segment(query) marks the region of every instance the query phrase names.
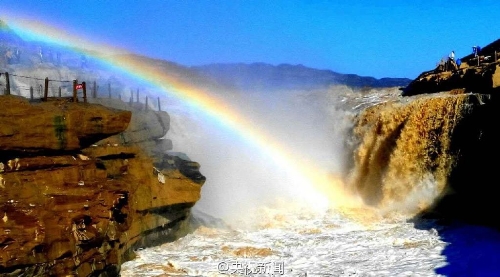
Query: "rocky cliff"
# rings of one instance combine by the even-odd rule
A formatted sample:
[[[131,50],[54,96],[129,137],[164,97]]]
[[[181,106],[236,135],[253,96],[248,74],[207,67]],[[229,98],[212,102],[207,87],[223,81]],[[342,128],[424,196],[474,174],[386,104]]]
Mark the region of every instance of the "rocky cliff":
[[[459,59],[460,61],[459,65],[454,62],[447,61],[444,65],[439,65],[434,69],[421,73],[417,78],[409,83],[403,90],[403,95],[408,96],[426,93],[433,93],[442,91],[459,90],[468,92],[485,93],[497,93],[500,89],[500,40],[496,40],[483,48],[477,55],[468,55]]]
[[[0,276],[49,276],[116,276],[122,262],[132,257],[134,249],[175,239],[187,232],[187,219],[190,215],[190,209],[200,197],[200,190],[205,180],[197,163],[164,154],[172,142],[162,139],[168,129],[168,114],[164,112],[141,111],[118,100],[103,100],[99,103],[73,103],[63,99],[53,99],[47,102],[33,101],[17,96],[0,96],[0,249]]]

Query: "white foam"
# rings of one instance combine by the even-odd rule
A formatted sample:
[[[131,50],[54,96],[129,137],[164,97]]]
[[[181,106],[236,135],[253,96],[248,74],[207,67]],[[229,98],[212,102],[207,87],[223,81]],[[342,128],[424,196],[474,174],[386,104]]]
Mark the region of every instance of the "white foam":
[[[332,211],[314,216],[294,211],[282,212],[280,219],[284,218],[290,224],[275,223],[280,228],[241,229],[232,231],[217,229],[201,229],[174,242],[148,249],[138,251],[139,258],[122,264],[122,276],[158,276],[158,270],[145,272],[145,268],[168,262],[177,265],[179,269],[188,272],[181,276],[219,276],[217,265],[221,262],[238,262],[250,264],[269,262],[273,263],[284,262],[285,276],[303,276],[307,272],[308,276],[372,276],[437,276],[434,269],[446,265],[445,258],[441,253],[446,243],[440,240],[437,232],[415,229],[412,224],[404,222],[383,221],[367,226],[347,219]],[[272,254],[265,256],[255,254],[247,256],[235,256],[234,251],[245,247],[256,249],[272,249]]]

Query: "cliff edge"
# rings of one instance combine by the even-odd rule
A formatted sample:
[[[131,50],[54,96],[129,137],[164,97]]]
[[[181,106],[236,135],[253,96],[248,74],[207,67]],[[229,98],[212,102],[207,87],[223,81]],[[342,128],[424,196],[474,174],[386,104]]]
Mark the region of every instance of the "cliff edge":
[[[0,96],[0,185],[0,276],[67,276],[115,276],[119,274],[120,264],[133,257],[133,249],[176,239],[188,232],[186,219],[190,217],[190,208],[200,199],[200,191],[205,179],[199,172],[199,164],[169,156],[158,145],[168,148],[171,141],[158,142],[168,129],[168,114],[150,111],[142,114],[131,107],[127,110],[94,103],[73,103],[61,98],[45,102],[36,102],[17,96]]]
[[[453,61],[444,61],[434,69],[422,73],[415,79],[410,82],[409,85],[402,89],[402,95],[407,96],[444,91],[456,90],[465,92],[488,93],[494,93],[500,91],[500,39],[491,43],[483,48],[475,54],[471,54]]]

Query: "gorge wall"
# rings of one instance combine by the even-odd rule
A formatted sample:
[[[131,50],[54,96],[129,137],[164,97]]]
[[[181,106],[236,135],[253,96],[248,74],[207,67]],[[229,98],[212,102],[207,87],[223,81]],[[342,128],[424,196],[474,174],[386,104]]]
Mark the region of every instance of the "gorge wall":
[[[175,239],[187,232],[190,209],[200,197],[200,190],[206,178],[199,173],[199,164],[165,154],[171,147],[171,141],[163,139],[169,127],[168,113],[143,110],[114,99],[89,99],[90,103],[73,103],[64,98],[50,99],[46,102],[33,101],[17,96],[0,96],[0,188],[0,276],[18,276],[23,274],[29,276],[90,276],[117,276],[121,263],[133,257],[133,250]]]

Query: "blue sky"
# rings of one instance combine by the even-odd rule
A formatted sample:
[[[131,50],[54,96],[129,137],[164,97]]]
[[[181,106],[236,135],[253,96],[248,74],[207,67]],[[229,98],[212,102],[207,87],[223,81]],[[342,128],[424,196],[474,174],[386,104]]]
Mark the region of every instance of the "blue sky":
[[[383,1],[327,0],[320,1],[236,0],[149,0],[135,1],[87,0],[83,1],[43,0],[0,0],[0,19],[3,14],[28,16],[96,39],[148,56],[176,62],[187,66],[214,63],[245,62],[264,62],[276,65],[281,63],[300,64],[310,67],[379,78],[386,77],[399,77],[414,78],[421,72],[434,68],[437,62],[452,50],[460,57],[470,54],[474,44],[484,46],[500,37],[499,24],[500,0],[455,1],[419,0],[412,1],[390,0]]]

